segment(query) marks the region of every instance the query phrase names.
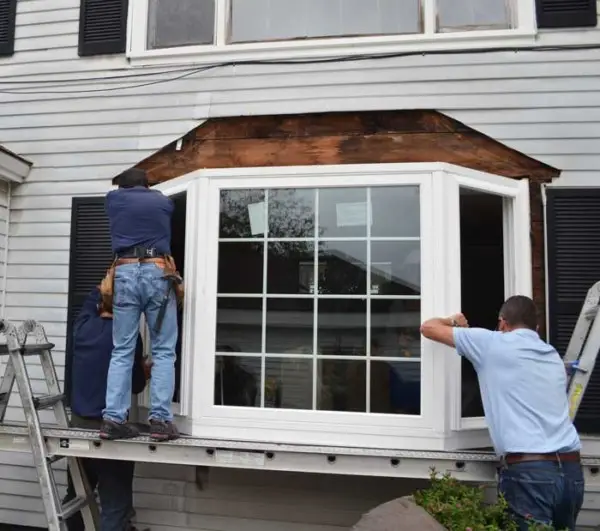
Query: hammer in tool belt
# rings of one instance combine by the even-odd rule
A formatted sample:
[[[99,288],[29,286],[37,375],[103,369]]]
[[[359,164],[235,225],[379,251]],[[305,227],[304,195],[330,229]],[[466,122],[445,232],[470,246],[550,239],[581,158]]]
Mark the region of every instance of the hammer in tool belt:
[[[180,284],[184,281],[179,274],[175,273],[166,273],[163,278],[164,278],[168,281],[167,288],[164,293],[163,297],[154,329],[155,333],[159,333],[162,327],[169,299],[171,292],[175,293],[175,286]]]

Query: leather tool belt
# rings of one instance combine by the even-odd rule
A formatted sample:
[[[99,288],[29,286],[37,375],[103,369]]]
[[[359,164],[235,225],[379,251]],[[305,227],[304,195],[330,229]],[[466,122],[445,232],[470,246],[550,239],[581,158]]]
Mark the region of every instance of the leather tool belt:
[[[154,248],[149,248],[138,246],[126,250],[122,252],[117,254],[116,259],[138,259],[143,260],[147,259],[160,258],[164,257],[165,255]]]
[[[154,263],[164,271],[164,276],[169,282],[170,289],[174,291],[179,305],[183,305],[184,291],[183,279],[178,271],[173,257],[169,255],[162,255],[155,250],[142,247],[136,247],[118,254],[107,271],[100,285],[100,291],[102,299],[102,311],[112,313],[113,309],[114,285],[115,269],[120,265],[135,263]]]
[[[544,453],[540,454],[528,453],[510,453],[505,455],[502,459],[502,464],[510,465],[527,462],[544,461],[548,461],[560,463],[561,462],[580,462],[580,452],[571,452],[561,453],[556,452],[552,453]]]

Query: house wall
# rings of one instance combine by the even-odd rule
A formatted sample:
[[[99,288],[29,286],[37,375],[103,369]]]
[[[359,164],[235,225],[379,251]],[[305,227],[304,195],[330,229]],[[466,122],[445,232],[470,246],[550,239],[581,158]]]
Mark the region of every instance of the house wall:
[[[18,2],[15,56],[0,60],[0,140],[8,148],[35,163],[26,183],[13,188],[5,316],[16,321],[31,317],[42,321],[56,346],[56,360],[62,373],[64,362],[70,208],[72,196],[100,194],[109,189],[111,176],[143,159],[211,117],[370,110],[436,109],[524,153],[563,171],[557,183],[596,185],[600,163],[600,50],[508,52],[415,56],[330,64],[226,66],[177,80],[172,67],[155,69],[156,75],[127,80],[116,77],[131,75],[124,57],[77,58],[79,0],[22,0]],[[196,486],[194,468],[141,466],[136,481],[136,498],[140,519],[157,531],[173,531],[177,529],[326,531],[345,528],[358,518],[359,513],[402,492],[408,482],[374,479],[212,470],[201,489]],[[44,526],[35,473],[27,456],[0,453],[0,522]],[[593,44],[599,42],[599,30],[548,33],[540,39],[540,44]],[[589,491],[579,524],[591,527],[600,524],[600,493]],[[12,399],[6,420],[22,420],[16,395]],[[41,368],[33,366],[34,389],[41,390]],[[68,80],[79,79],[76,87],[64,88]],[[84,80],[109,76],[113,79]]]

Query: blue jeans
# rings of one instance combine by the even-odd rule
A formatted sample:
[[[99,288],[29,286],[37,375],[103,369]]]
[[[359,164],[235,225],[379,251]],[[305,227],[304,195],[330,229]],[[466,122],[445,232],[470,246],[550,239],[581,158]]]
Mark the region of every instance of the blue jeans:
[[[131,403],[132,370],[137,339],[139,334],[140,318],[144,313],[150,333],[153,366],[150,387],[151,406],[149,418],[153,420],[172,421],[171,404],[174,392],[175,376],[176,343],[178,337],[177,304],[175,295],[171,289],[162,325],[158,334],[154,329],[160,309],[168,287],[168,283],[161,268],[154,263],[147,262],[118,265],[116,269],[114,283],[113,312],[113,349],[108,374],[106,404],[103,414],[104,418],[122,423],[126,420]]]
[[[577,518],[583,504],[584,490],[584,479],[582,469],[579,463],[573,462],[534,461],[509,465],[501,470],[499,488],[508,503],[510,512],[518,526],[520,531],[528,531],[530,523],[535,522],[551,526],[558,531],[568,530],[574,531]]]

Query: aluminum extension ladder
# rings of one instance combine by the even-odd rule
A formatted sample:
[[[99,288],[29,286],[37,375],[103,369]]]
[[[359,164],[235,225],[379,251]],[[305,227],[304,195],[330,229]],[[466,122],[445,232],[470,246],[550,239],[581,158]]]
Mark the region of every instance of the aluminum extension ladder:
[[[9,356],[0,387],[0,423],[3,423],[14,383],[16,382],[25,416],[35,465],[39,480],[49,531],[67,531],[66,520],[81,510],[86,531],[96,531],[100,529],[98,507],[80,459],[68,456],[68,465],[76,495],[74,499],[63,505],[57,487],[51,465],[63,456],[49,456],[46,446],[38,413],[39,410],[53,408],[57,424],[61,427],[68,428],[68,419],[64,401],[65,396],[61,393],[51,351],[54,345],[49,342],[42,326],[34,321],[27,321],[18,328],[8,321],[0,320],[0,332],[6,335],[7,345],[0,345],[0,355]],[[25,361],[27,356],[39,356],[48,389],[48,395],[37,397],[33,395]],[[35,341],[31,344],[27,344],[27,337],[32,334]]]
[[[600,282],[598,282],[589,289],[563,359],[569,375],[568,394],[570,419],[574,420],[592,375],[600,348]]]

